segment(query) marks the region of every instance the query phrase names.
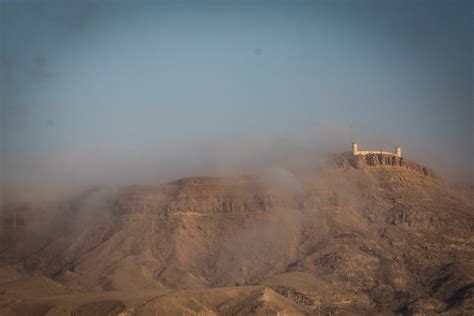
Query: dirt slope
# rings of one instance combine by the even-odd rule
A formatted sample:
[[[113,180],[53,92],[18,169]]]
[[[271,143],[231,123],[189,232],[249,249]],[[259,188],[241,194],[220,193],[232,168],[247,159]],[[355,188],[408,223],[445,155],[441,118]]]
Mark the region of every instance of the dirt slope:
[[[150,314],[196,314],[200,312],[208,315],[291,314],[326,314],[337,311],[344,314],[393,313],[413,314],[417,312],[456,314],[473,312],[473,225],[472,188],[456,188],[437,178],[430,170],[394,156],[374,155],[354,157],[348,153],[331,158],[330,166],[295,176],[295,172],[278,170],[268,175],[256,177],[214,178],[205,177],[184,179],[164,185],[126,188],[116,196],[100,198],[100,191],[93,190],[67,202],[42,205],[6,207],[2,213],[1,247],[0,261],[8,273],[2,273],[0,311],[18,313],[21,309],[59,313],[93,314],[99,310],[109,313]],[[21,290],[19,284],[29,284],[29,280],[42,283],[66,296],[51,299],[57,292]],[[91,200],[98,211],[85,213]],[[70,305],[71,296],[78,303]]]

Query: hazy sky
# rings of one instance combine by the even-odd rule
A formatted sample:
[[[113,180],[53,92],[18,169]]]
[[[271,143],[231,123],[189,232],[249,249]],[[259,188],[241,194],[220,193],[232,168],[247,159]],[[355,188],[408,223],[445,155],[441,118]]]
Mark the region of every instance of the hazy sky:
[[[338,141],[349,149],[351,140],[356,138],[360,145],[390,147],[400,144],[408,158],[435,156],[438,163],[457,175],[472,174],[473,140],[473,8],[472,1],[294,1],[290,2],[222,1],[218,2],[86,1],[17,1],[0,0],[1,20],[0,31],[1,119],[3,171],[25,170],[27,161],[39,161],[59,156],[73,165],[81,153],[101,165],[114,164],[112,155],[139,150],[144,152],[169,151],[180,157],[193,157],[193,149],[207,142],[228,144],[239,138],[252,139],[252,135],[264,135],[285,141],[284,135],[303,133],[322,133],[315,138]]]

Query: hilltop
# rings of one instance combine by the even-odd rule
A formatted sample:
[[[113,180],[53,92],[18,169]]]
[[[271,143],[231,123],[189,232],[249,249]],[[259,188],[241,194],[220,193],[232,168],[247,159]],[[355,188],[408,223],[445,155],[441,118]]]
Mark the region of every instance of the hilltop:
[[[331,157],[328,166],[308,171],[302,178],[287,170],[263,176],[227,177],[195,177],[155,186],[136,186],[124,188],[116,195],[101,199],[100,191],[92,190],[72,200],[39,205],[7,207],[2,213],[1,253],[0,314],[35,312],[96,314],[100,311],[107,313],[163,314],[202,313],[209,315],[240,315],[261,314],[322,315],[337,311],[344,314],[397,313],[413,314],[419,311],[457,315],[474,312],[473,291],[473,204],[471,187],[462,191],[439,178],[430,170],[401,157],[386,155],[355,156],[345,153]],[[92,200],[99,211],[83,214]]]

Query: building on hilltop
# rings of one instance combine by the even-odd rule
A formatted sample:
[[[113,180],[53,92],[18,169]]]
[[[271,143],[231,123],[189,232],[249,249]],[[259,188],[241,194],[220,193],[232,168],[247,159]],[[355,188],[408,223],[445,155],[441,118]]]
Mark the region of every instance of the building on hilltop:
[[[379,150],[369,150],[371,151],[365,150],[358,150],[358,146],[357,143],[353,142],[352,145],[352,154],[355,155],[360,155],[377,154],[394,155],[400,157],[401,157],[401,148],[400,146],[396,146],[395,149],[395,153]]]

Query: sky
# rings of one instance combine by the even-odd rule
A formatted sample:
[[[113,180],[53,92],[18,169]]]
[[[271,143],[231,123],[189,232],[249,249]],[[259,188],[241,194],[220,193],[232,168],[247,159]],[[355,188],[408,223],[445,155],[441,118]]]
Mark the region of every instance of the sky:
[[[124,173],[154,175],[150,170],[180,169],[183,174],[204,165],[211,169],[227,158],[234,164],[248,156],[264,157],[254,152],[273,152],[268,148],[317,148],[317,143],[331,144],[334,150],[350,150],[350,141],[357,141],[360,148],[393,150],[399,144],[407,158],[426,164],[453,178],[473,183],[472,157],[474,153],[473,110],[473,5],[471,1],[387,1],[192,1],[56,1],[0,0],[1,19],[0,30],[1,174],[3,185],[10,181],[20,185],[34,179],[37,186],[45,182],[96,181],[102,177]]]

